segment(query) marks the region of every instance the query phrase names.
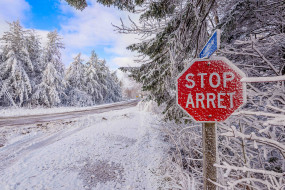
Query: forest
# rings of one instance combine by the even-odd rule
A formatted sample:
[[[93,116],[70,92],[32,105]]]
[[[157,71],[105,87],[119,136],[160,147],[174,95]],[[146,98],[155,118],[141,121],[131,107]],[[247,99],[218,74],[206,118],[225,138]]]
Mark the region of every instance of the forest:
[[[9,23],[10,30],[5,32],[0,39],[1,43],[0,54],[0,82],[2,87],[0,93],[0,107],[36,107],[73,106],[88,106],[121,101],[122,95],[120,84],[115,72],[111,72],[107,65],[105,60],[99,59],[94,50],[91,53],[90,59],[85,63],[80,53],[75,57],[73,62],[69,64],[67,70],[61,59],[61,50],[65,47],[60,36],[55,30],[47,34],[47,43],[42,47],[40,40],[34,30],[24,30],[19,21]]]

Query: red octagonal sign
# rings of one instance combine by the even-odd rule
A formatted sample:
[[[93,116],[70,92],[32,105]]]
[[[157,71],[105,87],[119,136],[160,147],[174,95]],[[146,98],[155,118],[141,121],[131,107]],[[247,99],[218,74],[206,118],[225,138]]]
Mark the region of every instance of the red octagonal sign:
[[[197,59],[193,60],[189,67],[184,70],[177,78],[177,104],[188,113],[194,120],[202,122],[224,121],[237,109],[246,102],[246,85],[240,81],[246,75],[227,59],[222,57],[212,59]]]

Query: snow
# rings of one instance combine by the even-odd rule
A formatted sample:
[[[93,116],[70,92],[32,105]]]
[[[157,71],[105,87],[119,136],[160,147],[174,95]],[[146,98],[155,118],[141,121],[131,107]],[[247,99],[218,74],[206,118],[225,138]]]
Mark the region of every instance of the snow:
[[[241,79],[241,82],[253,82],[251,83],[260,82],[270,82],[283,81],[285,80],[285,76],[275,76],[273,77],[246,77]]]
[[[126,109],[108,112],[94,115],[90,115],[83,118],[63,123],[47,123],[39,126],[39,124],[35,125],[18,127],[8,127],[0,128],[0,133],[5,140],[4,146],[0,148],[0,188],[6,190],[13,189],[96,189],[100,190],[105,189],[157,189],[158,184],[155,177],[152,173],[159,165],[164,156],[164,143],[160,140],[159,131],[156,129],[157,119],[154,114],[147,112],[141,112],[138,107],[134,107]]]
[[[32,108],[30,109],[25,107],[17,108],[13,108],[11,107],[0,109],[0,118],[7,117],[23,116],[32,115],[51,114],[58,113],[71,112],[75,111],[88,110],[96,108],[102,108],[111,105],[116,105],[123,104],[129,101],[131,101],[133,100],[128,100],[128,101],[124,101],[115,103],[98,105],[94,106],[84,107],[58,107],[48,108],[44,107]]]

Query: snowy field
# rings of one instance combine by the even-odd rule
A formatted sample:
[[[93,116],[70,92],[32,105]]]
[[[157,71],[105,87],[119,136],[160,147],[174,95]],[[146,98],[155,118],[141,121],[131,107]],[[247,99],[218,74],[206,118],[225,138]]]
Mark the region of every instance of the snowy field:
[[[148,112],[139,111],[138,107],[131,108],[87,116],[80,119],[50,123],[37,124],[28,126],[14,127],[6,127],[0,128],[0,184],[1,190],[20,189],[59,189],[57,190],[90,189],[106,190],[117,189],[131,190],[134,189],[156,189],[158,184],[157,179],[152,173],[159,165],[165,154],[163,154],[165,145],[160,139],[156,116]]]

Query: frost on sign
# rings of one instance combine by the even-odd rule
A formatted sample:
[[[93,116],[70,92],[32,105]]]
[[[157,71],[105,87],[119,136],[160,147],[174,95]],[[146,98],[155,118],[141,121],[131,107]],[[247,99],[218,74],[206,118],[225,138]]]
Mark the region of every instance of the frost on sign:
[[[188,113],[194,120],[207,122],[216,121],[223,121],[229,117],[233,112],[246,102],[245,92],[246,88],[245,83],[240,82],[245,75],[245,74],[225,58],[217,58],[215,59],[195,59],[177,78],[177,104]]]

